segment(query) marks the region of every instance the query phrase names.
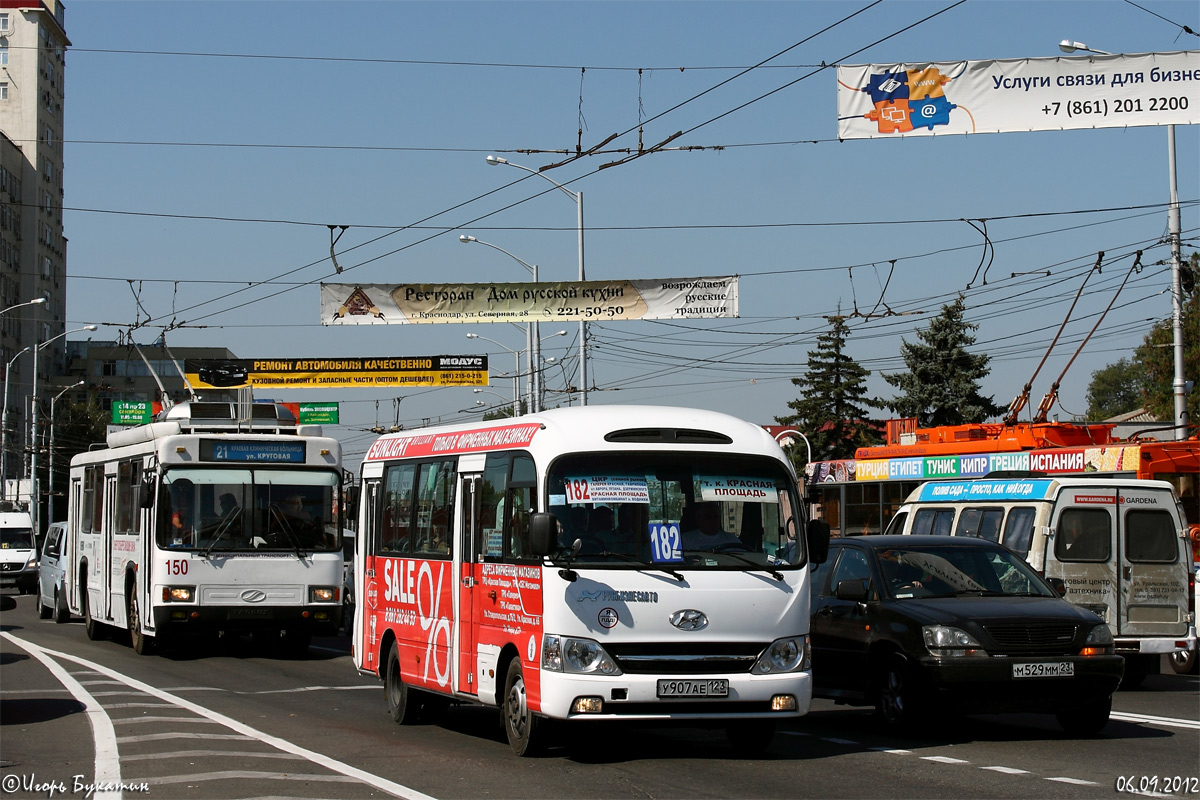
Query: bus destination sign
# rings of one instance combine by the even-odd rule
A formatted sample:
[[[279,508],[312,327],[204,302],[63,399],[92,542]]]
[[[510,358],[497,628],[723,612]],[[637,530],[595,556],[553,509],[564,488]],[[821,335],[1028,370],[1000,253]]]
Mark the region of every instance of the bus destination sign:
[[[274,443],[270,442],[228,442],[211,439],[202,439],[200,448],[201,460],[207,462],[246,462],[269,463],[304,463],[306,459],[305,442]]]

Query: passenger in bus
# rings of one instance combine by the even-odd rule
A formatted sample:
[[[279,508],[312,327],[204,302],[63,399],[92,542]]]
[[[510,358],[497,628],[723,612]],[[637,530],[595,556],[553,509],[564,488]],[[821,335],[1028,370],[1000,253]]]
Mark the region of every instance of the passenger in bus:
[[[736,535],[722,529],[719,504],[713,501],[697,502],[694,507],[695,528],[684,531],[682,538],[684,550],[711,550],[719,546],[732,545],[744,545]]]

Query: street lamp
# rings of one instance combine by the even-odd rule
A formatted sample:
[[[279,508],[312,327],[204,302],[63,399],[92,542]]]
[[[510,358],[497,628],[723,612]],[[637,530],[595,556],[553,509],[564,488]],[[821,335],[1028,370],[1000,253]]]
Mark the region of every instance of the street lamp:
[[[519,396],[518,387],[520,368],[520,351],[511,349],[504,345],[492,339],[473,333],[466,333],[467,339],[480,339],[490,342],[514,355],[515,359],[515,370],[512,377],[513,383],[513,416],[519,416]]]
[[[1186,383],[1184,375],[1184,349],[1182,315],[1182,292],[1181,225],[1176,162],[1175,124],[1168,124],[1167,130],[1169,184],[1168,233],[1172,264],[1172,320],[1174,367],[1173,390],[1173,422],[1176,441],[1187,438],[1188,418],[1186,407]],[[1058,46],[1064,53],[1072,53],[1078,50],[1104,55],[1114,55],[1109,52],[1090,47],[1083,43],[1070,40],[1062,40]]]
[[[26,306],[44,304],[48,301],[46,297],[39,297],[27,302],[19,303],[4,309],[0,313],[2,314],[12,310]]]
[[[85,384],[85,380],[81,380],[64,388],[55,395],[51,402],[49,441],[49,481],[48,504],[49,523],[53,523],[54,510],[53,506],[55,469],[54,465],[55,449],[55,407],[58,399],[66,392]]]
[[[3,398],[3,407],[0,436],[0,500],[5,499],[7,475],[8,433],[9,425],[8,399],[9,387],[12,383],[11,374],[12,365],[21,355],[32,350],[32,346],[27,346],[18,352],[8,361],[5,372],[5,380]]]
[[[465,244],[476,243],[489,247],[503,253],[516,261],[527,269],[531,273],[533,283],[538,284],[538,266],[527,262],[501,247],[468,235],[459,235],[459,241]],[[535,320],[527,325],[527,347],[530,363],[535,365],[540,354],[539,323]],[[540,393],[537,385],[538,377],[535,370],[530,378],[531,412],[536,412],[540,410],[537,402],[540,397]]]
[[[573,192],[544,173],[528,167],[511,162],[504,158],[488,154],[486,161],[490,166],[503,165],[514,167],[547,180],[574,201],[577,206],[578,272],[578,280],[582,283],[585,279],[583,192]],[[580,339],[579,346],[580,350],[579,367],[581,405],[587,405],[587,389],[586,322],[580,320],[579,325]]]
[[[30,465],[30,483],[31,513],[35,535],[39,535],[41,531],[40,524],[40,501],[37,470],[38,452],[38,357],[41,347],[69,334],[84,331],[96,331],[99,326],[92,324],[58,334],[40,343],[35,342],[33,349],[33,386],[31,410],[31,429],[32,433],[30,440],[32,446]]]

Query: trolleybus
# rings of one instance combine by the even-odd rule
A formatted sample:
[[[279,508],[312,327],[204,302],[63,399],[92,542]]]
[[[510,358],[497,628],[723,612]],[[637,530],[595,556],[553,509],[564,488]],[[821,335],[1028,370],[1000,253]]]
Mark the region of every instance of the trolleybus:
[[[314,634],[333,634],[340,623],[343,561],[340,518],[342,477],[340,444],[322,434],[319,426],[298,425],[288,408],[274,404],[250,404],[248,417],[240,420],[233,403],[192,402],[175,405],[151,423],[109,434],[106,447],[79,454],[71,460],[64,585],[70,611],[84,617],[87,636],[95,640],[113,629],[127,629],[137,653],[205,634],[250,632],[279,639],[285,652],[303,653]]]

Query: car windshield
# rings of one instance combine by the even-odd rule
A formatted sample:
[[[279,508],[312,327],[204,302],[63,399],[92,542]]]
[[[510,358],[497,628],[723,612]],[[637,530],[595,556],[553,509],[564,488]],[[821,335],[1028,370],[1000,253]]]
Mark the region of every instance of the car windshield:
[[[581,454],[561,458],[552,465],[548,474],[549,510],[558,520],[560,550],[555,559],[560,563],[570,558],[574,565],[620,569],[700,569],[773,570],[805,564],[804,541],[795,534],[802,529],[793,480],[781,463],[770,459],[701,453],[628,452],[616,454]]]
[[[164,478],[159,507],[158,543],[160,547],[209,552],[280,550],[287,551],[341,551],[340,476],[336,473],[273,468],[251,469],[172,469]]]
[[[29,549],[33,547],[33,540],[32,529],[28,528],[0,528],[0,549]]]
[[[1057,596],[1025,562],[1003,548],[994,548],[930,545],[877,550],[877,557],[886,591],[892,598],[899,599],[966,595],[1011,596]]]

